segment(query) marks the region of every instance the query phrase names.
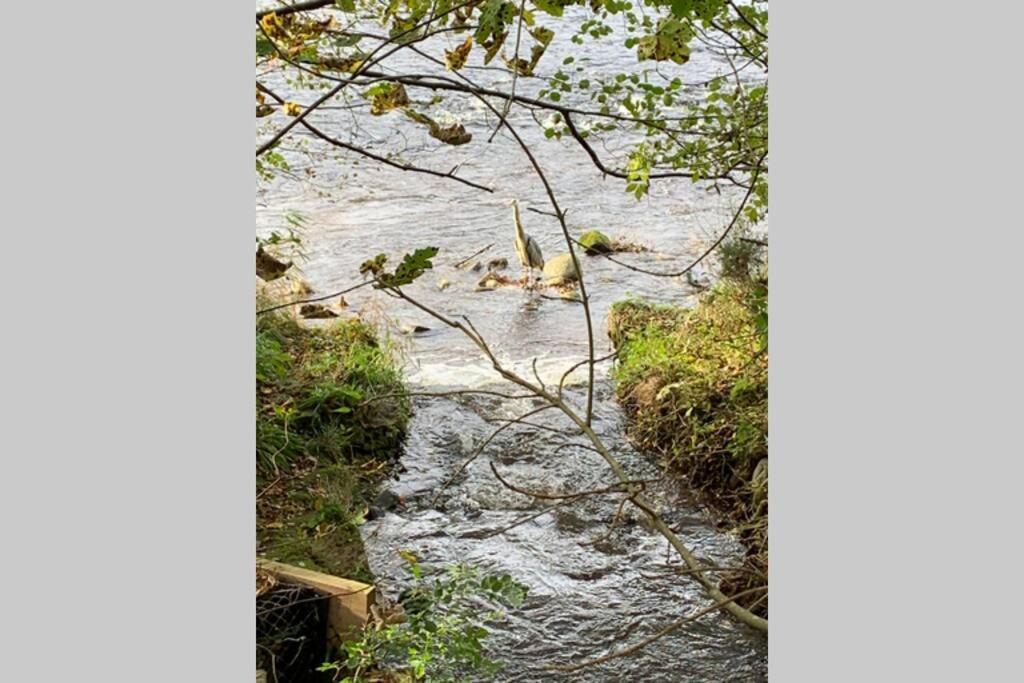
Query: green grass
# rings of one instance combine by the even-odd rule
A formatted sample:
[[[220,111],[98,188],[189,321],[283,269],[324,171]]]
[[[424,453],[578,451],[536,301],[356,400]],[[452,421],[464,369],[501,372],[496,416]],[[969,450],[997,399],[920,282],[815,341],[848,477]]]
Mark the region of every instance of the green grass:
[[[287,315],[270,313],[258,317],[256,341],[257,411],[256,430],[258,539],[261,554],[269,558],[356,579],[370,579],[358,528],[369,501],[374,497],[381,477],[398,452],[411,413],[396,355],[371,327],[358,320],[341,320],[322,327],[306,327]]]

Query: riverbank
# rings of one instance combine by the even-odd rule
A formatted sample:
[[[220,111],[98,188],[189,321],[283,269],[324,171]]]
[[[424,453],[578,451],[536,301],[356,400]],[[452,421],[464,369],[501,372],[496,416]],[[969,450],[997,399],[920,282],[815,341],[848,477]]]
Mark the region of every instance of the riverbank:
[[[691,309],[629,301],[615,303],[609,315],[609,335],[619,354],[615,373],[617,396],[629,418],[628,436],[642,449],[655,453],[665,466],[683,479],[743,542],[748,551],[742,569],[722,575],[721,591],[730,594],[767,583],[768,552],[767,451],[768,362],[766,328],[767,279],[745,277],[723,279]],[[752,607],[754,612],[767,617],[767,602]],[[738,601],[749,607],[750,601]]]
[[[257,319],[256,453],[257,463],[257,547],[259,556],[346,578],[373,582],[358,528],[395,460],[411,413],[408,398],[399,395],[405,388],[394,352],[371,327],[357,319],[338,319],[316,325],[301,323],[283,311],[260,315]],[[258,303],[261,308],[270,303],[265,299]]]

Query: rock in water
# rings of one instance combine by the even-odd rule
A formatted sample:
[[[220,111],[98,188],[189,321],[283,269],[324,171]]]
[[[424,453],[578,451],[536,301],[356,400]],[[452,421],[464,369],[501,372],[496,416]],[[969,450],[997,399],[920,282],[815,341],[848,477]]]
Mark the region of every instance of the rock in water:
[[[492,260],[488,262],[487,267],[489,271],[495,271],[503,269],[508,267],[508,260],[505,258],[498,258]]]
[[[545,284],[549,286],[556,286],[579,280],[579,274],[576,269],[572,257],[571,253],[562,253],[548,260],[544,265],[543,272],[545,279]]]
[[[337,318],[338,315],[325,306],[317,304],[309,304],[301,306],[300,310],[300,315],[305,318],[310,319],[318,319]]]
[[[583,246],[587,255],[594,255],[612,252],[612,243],[609,237],[603,233],[597,230],[590,230],[582,235],[579,240],[580,245]]]
[[[290,261],[286,263],[277,259],[263,250],[263,246],[259,244],[256,254],[256,275],[266,282],[270,282],[279,278],[293,265]]]

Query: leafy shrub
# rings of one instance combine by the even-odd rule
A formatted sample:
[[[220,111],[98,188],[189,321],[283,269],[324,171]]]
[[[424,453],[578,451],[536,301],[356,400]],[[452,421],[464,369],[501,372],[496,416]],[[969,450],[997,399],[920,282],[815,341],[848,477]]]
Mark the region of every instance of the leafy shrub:
[[[454,565],[437,572],[426,571],[413,554],[403,551],[414,584],[399,597],[405,619],[397,623],[366,629],[361,640],[346,643],[341,660],[325,664],[321,670],[345,674],[340,683],[359,683],[379,679],[380,672],[392,672],[401,680],[460,681],[493,676],[501,666],[484,655],[483,642],[488,634],[487,625],[504,617],[502,608],[519,607],[526,597],[527,587],[516,582],[509,575],[488,575],[469,565]]]
[[[357,320],[343,320],[324,327],[306,328],[285,314],[271,313],[259,317],[257,325],[257,393],[258,399],[257,452],[264,456],[281,448],[287,434],[298,438],[314,457],[333,460],[355,461],[386,454],[395,450],[403,435],[410,411],[408,399],[400,395],[403,389],[401,373],[388,349],[380,345],[372,328]],[[281,455],[294,455],[287,447]]]

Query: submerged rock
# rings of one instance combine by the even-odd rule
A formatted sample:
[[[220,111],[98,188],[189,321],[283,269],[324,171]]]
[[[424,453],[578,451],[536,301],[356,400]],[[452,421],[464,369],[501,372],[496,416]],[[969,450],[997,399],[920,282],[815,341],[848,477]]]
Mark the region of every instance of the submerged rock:
[[[508,260],[505,258],[492,259],[492,260],[488,262],[487,267],[489,271],[494,271],[504,269],[508,267]]]
[[[611,241],[609,237],[603,233],[597,230],[590,230],[582,235],[579,240],[580,245],[583,246],[587,255],[595,255],[609,253],[613,250]]]
[[[404,507],[405,501],[404,497],[389,489],[386,489],[380,492],[367,512],[367,519],[371,520],[381,517],[387,512]]]
[[[579,273],[578,273],[570,253],[562,253],[548,260],[545,264],[543,271],[545,279],[545,284],[549,286],[556,286],[579,280]]]

